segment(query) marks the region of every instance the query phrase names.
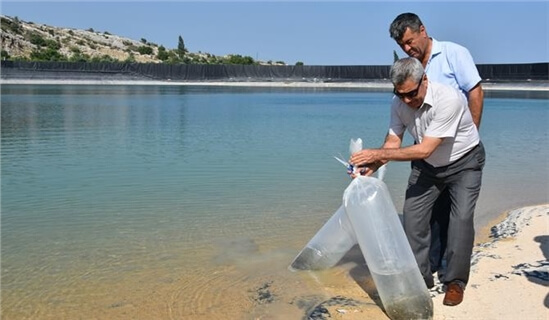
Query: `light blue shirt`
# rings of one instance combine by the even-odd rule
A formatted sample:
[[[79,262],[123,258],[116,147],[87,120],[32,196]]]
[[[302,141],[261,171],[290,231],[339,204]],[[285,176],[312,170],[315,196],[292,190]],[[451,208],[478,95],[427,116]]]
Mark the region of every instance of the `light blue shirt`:
[[[466,48],[452,42],[444,41],[436,41],[433,37],[432,42],[431,54],[425,69],[427,76],[430,81],[449,85],[461,91],[468,98],[468,92],[480,82],[481,78],[471,55]]]

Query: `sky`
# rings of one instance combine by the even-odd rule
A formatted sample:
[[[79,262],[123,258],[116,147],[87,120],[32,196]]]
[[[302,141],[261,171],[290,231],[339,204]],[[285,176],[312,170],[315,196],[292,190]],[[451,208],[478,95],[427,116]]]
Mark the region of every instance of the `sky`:
[[[477,64],[528,63],[549,62],[549,0],[527,1],[363,1],[227,1],[98,1],[88,2],[69,0],[55,2],[49,1],[0,0],[0,12],[5,15],[18,18],[24,21],[53,26],[81,29],[92,29],[137,40],[143,39],[170,49],[177,48],[179,35],[183,38],[186,48],[191,52],[205,52],[217,55],[238,54],[263,61],[282,61],[291,65],[301,61],[307,65],[390,65],[393,61],[393,49],[401,58],[406,55],[389,36],[388,26],[399,13],[412,12],[419,15],[430,36],[438,40],[452,41],[468,48]]]

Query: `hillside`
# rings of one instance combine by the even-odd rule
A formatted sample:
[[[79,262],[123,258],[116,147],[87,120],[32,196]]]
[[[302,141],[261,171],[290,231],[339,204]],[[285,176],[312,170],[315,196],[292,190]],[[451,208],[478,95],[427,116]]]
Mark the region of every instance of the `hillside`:
[[[221,64],[225,63],[242,64],[269,64],[284,65],[283,61],[275,63],[270,62],[254,61],[253,58],[235,54],[224,56],[217,56],[207,53],[192,53],[187,51],[183,45],[183,49],[168,49],[161,45],[151,43],[144,39],[138,40],[126,38],[111,34],[107,31],[100,32],[92,29],[85,30],[52,26],[24,21],[16,17],[12,17],[1,15],[1,51],[2,59],[21,60],[64,61],[103,62],[173,63],[198,64]]]

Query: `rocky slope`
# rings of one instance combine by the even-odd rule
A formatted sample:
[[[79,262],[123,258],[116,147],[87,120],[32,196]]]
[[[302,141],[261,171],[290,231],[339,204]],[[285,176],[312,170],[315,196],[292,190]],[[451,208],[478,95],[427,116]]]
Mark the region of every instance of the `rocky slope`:
[[[235,57],[239,59],[246,58],[252,61],[251,57],[243,57],[239,55],[217,56],[207,53],[200,52],[196,53],[185,52],[183,56],[175,49],[167,49],[160,45],[147,42],[145,38],[139,41],[111,34],[107,31],[101,32],[90,29],[86,30],[58,27],[24,21],[18,18],[1,15],[1,40],[2,58],[31,60],[86,61],[132,62],[149,63],[200,63],[209,64],[224,63],[228,60]],[[284,64],[268,62],[253,61],[260,64]]]
[[[147,44],[138,41],[109,34],[108,32],[102,33],[91,30],[83,30],[57,27],[23,21],[19,19],[6,16],[1,16],[1,37],[3,53],[7,53],[12,58],[30,58],[31,54],[34,50],[40,50],[42,46],[36,42],[53,41],[59,45],[58,53],[68,58],[72,57],[78,54],[83,55],[100,58],[106,55],[111,57],[115,60],[123,61],[129,58],[132,53],[136,62],[163,62],[154,56],[158,51],[158,46],[151,46],[153,49],[153,54],[140,54],[136,49]],[[44,41],[36,40],[43,39]]]

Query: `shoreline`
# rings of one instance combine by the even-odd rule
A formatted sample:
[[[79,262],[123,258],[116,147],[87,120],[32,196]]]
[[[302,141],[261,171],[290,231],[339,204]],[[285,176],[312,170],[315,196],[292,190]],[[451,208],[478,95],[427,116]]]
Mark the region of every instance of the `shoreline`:
[[[78,79],[63,80],[55,79],[0,79],[0,85],[10,84],[13,85],[117,85],[182,86],[218,86],[241,87],[260,87],[283,88],[348,88],[367,89],[392,90],[393,86],[388,80],[381,80],[354,82],[335,82],[282,80],[274,81],[181,81],[135,80],[106,80],[88,79],[84,80]],[[484,91],[526,91],[549,92],[549,81],[527,81],[505,82],[491,82],[488,80],[482,83]]]
[[[435,319],[447,320],[452,319],[549,319],[549,295],[546,289],[549,285],[549,204],[524,207],[509,211],[505,219],[491,228],[490,241],[475,245],[471,262],[471,277],[465,292],[465,297],[463,303],[454,307],[442,306],[443,294],[436,295],[433,299],[435,310]]]
[[[434,308],[433,320],[492,319],[513,320],[523,318],[531,320],[542,320],[549,319],[549,295],[546,289],[549,285],[549,203],[539,205],[527,206],[505,212],[502,221],[492,226],[489,240],[475,245],[471,259],[471,276],[465,292],[463,303],[454,307],[443,306],[444,290],[439,282],[430,291]],[[312,319],[326,319],[357,320],[366,318],[377,319],[389,319],[378,302],[364,300],[364,294],[370,295],[368,280],[362,277],[357,279],[351,275],[351,285],[332,293],[335,297],[316,306],[308,316]],[[315,313],[321,313],[320,317],[310,317]]]

